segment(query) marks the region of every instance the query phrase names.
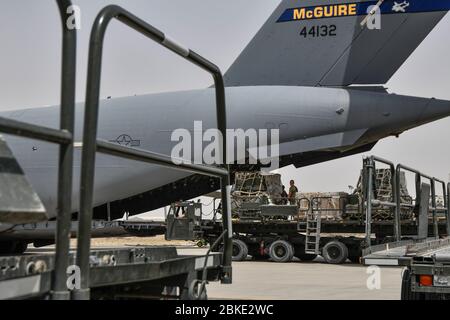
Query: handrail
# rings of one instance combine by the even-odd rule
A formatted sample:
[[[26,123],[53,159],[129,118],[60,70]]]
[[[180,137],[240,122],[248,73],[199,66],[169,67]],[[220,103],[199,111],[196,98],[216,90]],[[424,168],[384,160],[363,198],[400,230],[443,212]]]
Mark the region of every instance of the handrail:
[[[450,237],[450,181],[447,185],[447,197],[445,197],[445,206],[447,209],[446,215],[447,233],[447,237]]]
[[[216,97],[216,107],[218,127],[223,137],[221,157],[225,170],[204,166],[196,166],[189,164],[176,165],[176,169],[216,176],[220,176],[221,182],[222,205],[223,213],[223,229],[228,231],[224,241],[224,248],[221,277],[222,283],[231,283],[232,234],[230,204],[230,190],[231,190],[226,151],[226,119],[225,92],[222,74],[218,67],[193,51],[175,42],[160,31],[119,6],[112,5],[104,8],[98,15],[94,23],[91,33],[89,53],[85,116],[84,125],[80,193],[79,231],[77,249],[77,262],[82,276],[80,289],[74,292],[74,299],[88,299],[90,295],[89,286],[89,260],[91,231],[90,226],[92,217],[95,158],[96,151],[153,163],[174,168],[174,163],[170,157],[163,157],[155,153],[118,147],[114,144],[102,141],[97,141],[99,102],[102,62],[103,44],[107,27],[112,19],[116,19],[173,52],[210,73],[214,78]]]
[[[72,139],[72,135],[70,132],[36,125],[15,120],[6,118],[0,117],[0,131],[3,133],[15,135],[36,140],[46,141],[47,142],[59,144],[67,144],[71,143]]]
[[[396,169],[397,175],[397,188],[400,189],[400,174],[401,170],[410,172],[415,174],[416,184],[416,193],[418,193],[421,187],[421,179],[424,178],[430,181],[431,195],[431,209],[433,221],[433,232],[435,237],[439,237],[439,228],[437,219],[436,200],[436,188],[435,184],[438,182],[445,184],[444,182],[435,178],[425,174],[415,169],[408,166],[402,164],[398,164]],[[397,208],[397,215],[401,214],[400,213],[400,208]],[[444,198],[445,196],[445,186],[444,188]],[[416,198],[420,199],[417,194]],[[396,240],[400,240],[399,238]]]
[[[61,145],[59,153],[58,186],[58,200],[57,204],[58,216],[58,220],[56,233],[55,274],[55,279],[52,287],[53,295],[53,299],[70,299],[70,294],[67,287],[67,272],[70,244],[70,239],[72,200],[73,160],[73,147],[75,120],[76,69],[76,57],[77,39],[76,28],[69,28],[66,23],[70,17],[69,9],[72,5],[71,0],[58,0],[58,5],[61,17],[61,22],[63,33],[61,85],[61,103],[60,128],[71,134],[72,138],[68,143]]]
[[[137,161],[146,162],[159,165],[163,165],[166,167],[188,172],[220,178],[228,174],[227,170],[216,167],[201,165],[186,163],[179,165],[174,163],[175,159],[169,156],[136,148],[132,149],[128,147],[122,146],[101,140],[97,140],[97,151],[102,153]],[[176,163],[181,163],[182,159],[177,159]]]
[[[365,170],[363,170],[363,178],[367,179],[367,189],[362,191],[366,201],[364,205],[366,213],[366,222],[365,226],[366,238],[366,246],[369,247],[371,246],[371,234],[372,212],[373,198],[372,200],[373,176],[376,162],[379,162],[389,166],[391,174],[392,202],[388,207],[395,208],[400,208],[400,203],[399,188],[397,188],[396,181],[397,174],[396,172],[394,163],[388,160],[375,156],[371,156],[363,160],[363,165]],[[394,212],[394,231],[396,238],[400,238],[400,211],[396,210],[392,212]]]
[[[435,237],[439,237],[439,229],[436,212],[443,212],[446,214],[447,226],[447,234],[450,235],[450,182],[446,185],[444,181],[438,179],[425,174],[413,168],[402,164],[394,165],[393,162],[374,156],[364,158],[363,165],[363,179],[368,180],[362,184],[367,186],[363,191],[365,201],[366,221],[366,248],[370,249],[371,245],[371,214],[373,205],[381,205],[389,207],[395,210],[395,222],[394,227],[396,242],[400,241],[402,236],[401,231],[401,209],[406,207],[410,208],[415,206],[409,204],[401,203],[401,191],[400,180],[402,171],[408,171],[415,174],[416,184],[416,198],[420,199],[420,187],[422,178],[428,179],[430,182],[432,203],[428,210],[433,213],[433,224]],[[392,202],[375,200],[372,199],[373,185],[373,178],[376,162],[380,162],[389,166],[392,174],[391,184],[393,182],[392,189],[393,198]],[[436,208],[436,183],[441,184],[443,189],[444,208]]]
[[[0,132],[47,142],[60,145],[59,156],[57,198],[57,223],[54,273],[51,284],[51,298],[57,300],[70,299],[70,294],[66,285],[67,277],[66,273],[68,264],[71,210],[72,201],[73,139],[75,111],[76,46],[76,28],[69,29],[65,23],[69,17],[68,8],[72,6],[71,0],[56,0],[61,18],[63,43],[62,50],[62,56],[60,112],[60,130],[0,117]]]

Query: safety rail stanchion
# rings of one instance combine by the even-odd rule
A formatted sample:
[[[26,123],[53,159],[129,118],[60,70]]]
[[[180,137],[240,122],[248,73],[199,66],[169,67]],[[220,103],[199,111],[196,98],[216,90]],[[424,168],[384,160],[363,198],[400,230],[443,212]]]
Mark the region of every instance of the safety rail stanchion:
[[[69,16],[67,9],[72,6],[71,0],[56,0],[61,18],[63,39],[62,54],[60,118],[60,130],[32,124],[5,118],[0,118],[0,132],[47,142],[60,145],[59,157],[57,197],[57,224],[54,273],[51,284],[51,298],[60,300],[71,298],[67,286],[67,273],[70,235],[72,186],[73,152],[74,113],[75,103],[76,37],[76,28],[69,29],[66,23]]]
[[[93,200],[95,163],[95,155],[98,147],[100,152],[155,164],[180,170],[221,178],[222,211],[223,229],[227,231],[224,241],[224,248],[221,277],[222,283],[231,283],[232,232],[230,208],[231,204],[230,193],[231,189],[226,152],[226,123],[225,92],[223,78],[220,70],[217,66],[191,50],[175,42],[159,30],[118,6],[112,5],[104,8],[98,15],[94,23],[91,33],[89,53],[85,116],[83,139],[83,147],[81,173],[80,202],[79,227],[77,251],[77,262],[81,272],[81,288],[74,291],[74,299],[86,299],[90,298],[89,285],[89,262]],[[214,78],[216,97],[216,107],[218,128],[222,134],[223,140],[221,159],[223,162],[224,168],[190,164],[175,165],[172,158],[152,152],[121,147],[109,142],[97,141],[98,118],[103,46],[106,29],[112,19],[116,19],[194,64],[209,72]]]
[[[67,287],[67,274],[68,260],[70,245],[70,236],[72,201],[73,156],[73,139],[75,120],[76,54],[76,50],[77,40],[75,27],[69,27],[67,24],[71,14],[69,9],[72,5],[71,0],[58,0],[58,6],[60,11],[63,34],[62,61],[61,100],[60,129],[71,134],[71,139],[68,143],[60,145],[59,158],[59,163],[58,198],[57,207],[58,213],[56,235],[55,261],[54,280],[52,287],[52,293],[53,299],[70,299],[70,294]]]
[[[435,183],[437,182],[446,184],[444,182],[428,175],[424,174],[417,170],[402,164],[398,164],[396,169],[397,173],[397,185],[400,186],[400,174],[401,170],[410,172],[415,174],[416,184],[416,202],[418,198],[420,200],[421,184],[422,178],[429,180],[430,184],[431,202],[431,207],[429,207],[429,212],[430,210],[432,214],[433,226],[433,233],[436,238],[440,237],[439,236],[439,229],[437,217],[437,213],[438,209],[436,207],[436,192]],[[444,198],[445,196],[445,190],[444,192]],[[396,210],[400,210],[399,208]]]
[[[363,193],[365,200],[363,203],[366,213],[366,246],[371,247],[371,233],[372,215],[373,205],[381,205],[389,207],[392,210],[394,218],[394,234],[398,242],[401,237],[401,228],[400,213],[397,209],[400,204],[399,187],[396,182],[397,173],[393,162],[376,156],[372,156],[363,160],[363,178],[367,180],[367,188]],[[374,184],[373,177],[376,172],[375,166],[377,162],[384,164],[388,166],[391,174],[391,184],[392,196],[391,201],[382,201],[373,199],[374,194],[373,185]]]
[[[400,211],[396,209],[400,206],[400,187],[397,183],[397,174],[394,162],[375,156],[372,156],[372,161],[382,163],[388,166],[391,174],[391,183],[392,197],[390,202],[384,202],[378,201],[377,204],[381,205],[386,206],[392,209],[393,214],[394,218],[394,235],[397,241],[400,241],[401,237],[401,218]]]
[[[450,236],[450,181],[447,185],[447,197],[445,197],[446,217],[447,235],[449,238]]]
[[[431,189],[431,193],[432,197],[431,200],[431,208],[428,208],[432,210],[433,232],[436,238],[440,237],[439,236],[439,233],[437,219],[436,200],[436,191],[435,180],[436,179],[432,178],[430,180]]]
[[[445,182],[441,180],[434,177],[433,178],[434,184],[440,184],[442,188],[442,194],[444,203],[442,208],[438,208],[436,200],[437,196],[435,190],[435,195],[434,199],[435,199],[433,207],[434,207],[435,212],[434,227],[434,231],[436,236],[439,237],[439,222],[437,218],[437,214],[441,212],[442,213],[447,217],[447,212],[448,208],[447,201],[447,186]],[[436,186],[435,189],[436,191]]]
[[[371,239],[372,207],[372,183],[374,167],[373,161],[370,159],[364,159],[364,174],[366,178],[367,183],[367,187],[365,190],[365,201],[364,205],[366,213],[365,215],[366,221],[365,227],[366,239],[366,247],[371,247]]]

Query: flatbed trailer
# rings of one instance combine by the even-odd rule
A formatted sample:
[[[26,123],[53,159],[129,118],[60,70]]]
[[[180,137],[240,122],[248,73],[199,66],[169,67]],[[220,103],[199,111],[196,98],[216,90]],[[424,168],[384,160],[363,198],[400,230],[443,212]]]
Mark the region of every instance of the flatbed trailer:
[[[362,198],[357,209],[361,218],[356,220],[344,219],[329,219],[326,213],[338,211],[345,212],[345,200],[338,198],[339,208],[320,208],[321,197],[311,198],[311,203],[301,216],[293,214],[291,206],[264,205],[257,211],[254,204],[247,205],[249,212],[257,212],[258,219],[250,219],[246,216],[233,219],[233,259],[238,261],[246,259],[249,254],[255,259],[270,259],[277,262],[289,262],[294,256],[307,262],[321,255],[327,263],[342,264],[348,259],[359,264],[362,258],[372,249],[383,244],[401,241],[409,241],[431,237],[448,236],[450,229],[448,214],[448,191],[450,187],[440,180],[424,175],[418,171],[400,164],[396,166],[388,160],[372,156],[364,159],[362,174]],[[373,178],[376,172],[375,166],[381,163],[389,169],[392,192],[390,198],[382,201],[375,196]],[[416,198],[405,204],[400,197],[400,182],[403,171],[409,171],[415,174],[416,190]],[[212,243],[220,232],[220,221],[203,221],[203,237]],[[442,185],[443,206],[438,208],[436,202],[436,185]],[[392,218],[388,220],[375,219],[375,213],[380,209],[390,212]],[[402,219],[402,211],[406,209],[414,216],[410,219]],[[422,183],[427,179],[429,184]]]
[[[394,242],[392,243],[371,247],[371,253],[367,252],[363,258],[363,263],[367,265],[388,266],[401,266],[405,267],[402,276],[401,300],[450,300],[450,238],[447,237],[443,239],[436,239],[432,238],[423,240]]]
[[[105,7],[98,15],[91,32],[81,166],[78,221],[76,230],[77,242],[76,248],[70,249],[70,236],[73,230],[72,193],[74,130],[76,39],[76,28],[70,28],[66,21],[71,18],[71,0],[57,0],[63,33],[62,83],[61,98],[61,126],[59,130],[29,124],[4,118],[0,118],[0,132],[53,143],[60,146],[57,198],[58,204],[56,223],[52,223],[39,197],[27,180],[23,171],[5,141],[0,137],[1,168],[0,173],[2,200],[0,204],[0,222],[3,227],[32,226],[44,223],[41,227],[47,232],[53,228],[55,235],[54,247],[29,250],[23,254],[0,254],[0,299],[51,299],[56,300],[177,298],[186,299],[205,299],[207,282],[220,280],[224,284],[232,282],[231,253],[231,213],[228,209],[229,197],[229,168],[189,164],[181,164],[170,157],[149,151],[129,148],[97,139],[102,50],[107,27],[113,18],[206,71],[214,77],[216,97],[217,124],[220,131],[225,134],[226,124],[225,91],[221,72],[218,67],[198,54],[167,38],[165,34],[122,8],[114,5]],[[154,164],[177,170],[218,178],[221,182],[222,200],[224,204],[223,229],[217,240],[206,253],[197,256],[178,254],[176,247],[159,247],[91,248],[91,239],[94,222],[92,220],[96,152],[137,161]],[[221,253],[210,252],[218,244],[224,248]],[[219,154],[227,160],[225,144]],[[0,246],[9,243],[0,241]]]
[[[362,261],[365,265],[388,266],[405,266],[402,277],[401,300],[450,300],[450,223],[449,198],[445,198],[445,206],[442,210],[445,214],[445,229],[442,230],[436,220],[436,210],[433,199],[430,199],[430,188],[433,195],[433,185],[435,178],[430,178],[431,185],[421,183],[421,203],[419,207],[417,232],[412,239],[404,240],[402,236],[403,229],[399,227],[397,241],[376,245],[369,246],[364,249]],[[450,193],[450,182],[447,186],[447,197]],[[433,213],[433,219],[429,219],[430,209]],[[416,177],[423,176],[420,172],[416,172]],[[432,207],[428,208],[431,202]]]
[[[301,231],[298,221],[270,221],[263,223],[260,221],[238,221],[234,220],[232,224],[234,235],[234,246],[237,247],[236,240],[239,240],[245,243],[248,249],[246,251],[253,258],[258,260],[271,258],[267,244],[269,244],[276,240],[283,240],[289,243],[293,246],[294,251],[293,255],[303,261],[309,261],[316,258],[318,254],[305,252],[305,247],[307,239],[306,233]],[[322,221],[320,235],[320,248],[324,248],[328,243],[338,241],[342,243],[346,246],[347,250],[346,258],[355,263],[360,263],[366,243],[365,224],[357,221]],[[380,221],[372,223],[372,230],[373,234],[371,240],[372,245],[393,241],[394,237],[393,235],[394,223],[386,221]],[[204,227],[204,236],[209,242],[213,242],[216,236],[220,231],[220,221],[213,223],[206,223]],[[417,225],[409,221],[405,221],[402,225],[402,229],[404,233],[404,238],[414,238],[417,233]],[[233,256],[235,261],[244,260],[243,253],[235,247]],[[445,234],[447,226],[445,223],[439,223],[439,229],[441,234]],[[332,260],[329,256],[327,262],[332,263],[343,263],[342,258],[338,260]],[[429,226],[429,233],[432,234],[433,230],[433,226]],[[285,262],[290,261],[282,259],[280,262]]]
[[[188,255],[178,254],[176,247],[153,247],[104,248],[91,250],[89,271],[90,295],[91,299],[177,299],[190,300],[207,298],[205,290],[200,298],[196,292],[196,286],[202,281],[205,272],[205,281],[219,281],[221,277],[222,255],[218,253],[213,253],[209,255]],[[0,256],[0,299],[49,299],[52,295],[52,277],[55,271],[55,256],[51,250],[47,248],[47,252],[34,252],[19,256]],[[68,275],[68,281],[74,280],[72,289],[76,289],[76,253],[72,250],[69,255],[69,270],[74,273]],[[69,289],[72,284],[68,282]]]
[[[279,232],[291,234],[299,233],[299,221],[272,221],[261,223],[261,221],[233,221],[234,232],[241,233],[275,233]],[[362,234],[365,238],[365,224],[357,221],[327,221],[321,220],[321,233],[338,234]],[[389,221],[377,221],[372,223],[372,232],[380,236],[379,238],[384,239],[388,237],[393,237],[393,233],[394,223]],[[417,234],[417,224],[410,221],[402,221],[401,224],[404,236]],[[439,230],[444,234],[446,231],[447,226],[445,222],[438,223]],[[429,232],[433,233],[433,226],[429,226]],[[220,221],[216,224],[220,226]]]

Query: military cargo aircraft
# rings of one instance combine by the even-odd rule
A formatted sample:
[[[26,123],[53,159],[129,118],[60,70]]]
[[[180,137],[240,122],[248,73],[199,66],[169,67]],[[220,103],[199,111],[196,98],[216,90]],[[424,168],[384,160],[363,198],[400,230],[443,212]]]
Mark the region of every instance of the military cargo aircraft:
[[[300,167],[368,151],[381,139],[399,135],[405,131],[450,115],[450,101],[392,94],[383,87],[445,15],[450,8],[450,0],[369,1],[361,0],[340,1],[336,0],[283,0],[225,74],[228,128],[280,129],[280,166],[292,165]],[[100,109],[99,138],[125,145],[170,155],[176,142],[171,141],[171,133],[180,127],[193,131],[194,121],[202,121],[204,130],[215,127],[214,88],[146,95],[103,100]],[[112,218],[121,218],[125,212],[137,214],[161,207],[180,199],[189,199],[219,189],[219,181],[213,179],[106,156],[98,155],[96,162],[94,219],[106,219],[107,203]],[[50,214],[54,218],[56,210],[57,147],[42,142],[7,136],[6,140]],[[5,117],[57,128],[59,106],[0,113]],[[79,176],[81,146],[76,144],[73,213],[78,211]],[[81,142],[83,111],[84,104],[80,102],[77,106],[76,138]],[[381,28],[369,28],[367,18],[380,19]],[[0,228],[0,232],[12,227],[4,224]],[[233,165],[235,171],[243,168]]]

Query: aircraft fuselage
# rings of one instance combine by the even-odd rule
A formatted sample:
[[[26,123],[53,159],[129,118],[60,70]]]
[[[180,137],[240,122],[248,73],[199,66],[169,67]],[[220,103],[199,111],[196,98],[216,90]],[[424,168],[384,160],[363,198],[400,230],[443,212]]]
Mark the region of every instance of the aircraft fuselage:
[[[228,128],[280,129],[280,156],[306,153],[314,151],[344,151],[375,142],[382,138],[399,133],[416,126],[448,116],[450,112],[450,102],[375,92],[364,90],[332,88],[275,86],[256,86],[252,87],[230,87],[226,89]],[[181,128],[193,130],[195,121],[202,121],[203,130],[216,127],[214,89],[207,89],[129,97],[105,100],[101,102],[98,138],[129,146],[170,155],[172,149],[177,142],[170,140],[173,130]],[[94,203],[98,205],[139,194],[183,178],[190,174],[97,154]],[[32,184],[40,196],[50,214],[54,216],[56,204],[57,147],[43,142],[8,136],[7,141]],[[56,128],[59,120],[59,108],[55,106],[43,108],[4,112],[2,116]],[[75,148],[73,212],[77,212],[78,200],[80,158],[81,148]],[[76,122],[76,141],[82,141],[83,103],[77,105]]]

